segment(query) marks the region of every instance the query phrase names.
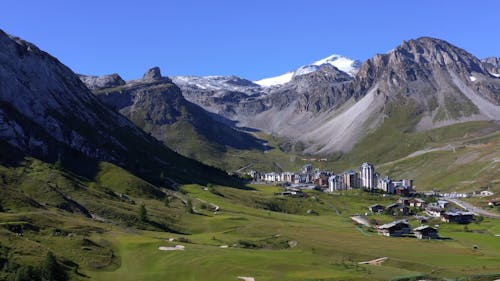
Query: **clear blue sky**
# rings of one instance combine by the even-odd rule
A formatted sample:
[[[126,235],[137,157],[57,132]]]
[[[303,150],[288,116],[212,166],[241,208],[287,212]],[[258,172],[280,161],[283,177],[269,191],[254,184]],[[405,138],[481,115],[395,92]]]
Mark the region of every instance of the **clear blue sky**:
[[[364,60],[378,53],[384,53],[400,44],[404,40],[425,36],[441,38],[462,48],[481,58],[488,56],[500,56],[500,1],[425,0],[413,1],[399,0],[391,1],[275,0],[215,0],[143,1],[45,0],[1,0],[0,5],[0,29],[34,43],[50,53],[78,73],[101,75],[116,72],[126,79],[138,78],[151,66],[161,66],[163,75],[236,75],[251,79],[257,79],[277,75],[297,67],[333,54],[341,54],[354,59]]]

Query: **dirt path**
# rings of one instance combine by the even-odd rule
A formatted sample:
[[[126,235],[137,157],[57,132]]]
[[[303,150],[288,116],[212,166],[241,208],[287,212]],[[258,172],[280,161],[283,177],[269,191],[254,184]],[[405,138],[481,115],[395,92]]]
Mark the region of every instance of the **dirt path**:
[[[389,258],[385,257],[380,257],[382,258],[378,258],[373,260],[361,262],[357,263],[359,264],[364,264],[377,265],[379,266]]]
[[[240,276],[236,278],[241,279],[245,281],[255,281],[255,278],[253,277],[242,277]]]
[[[351,219],[355,222],[359,224],[366,225],[364,226],[371,227],[371,225],[368,220],[360,216],[352,216]]]
[[[450,144],[445,146],[436,148],[428,148],[417,151],[414,152],[406,156],[399,159],[378,165],[378,167],[381,167],[397,163],[407,159],[422,155],[428,153],[439,151],[451,151],[456,152],[454,151],[458,148],[462,147],[464,146],[457,147],[453,145]]]

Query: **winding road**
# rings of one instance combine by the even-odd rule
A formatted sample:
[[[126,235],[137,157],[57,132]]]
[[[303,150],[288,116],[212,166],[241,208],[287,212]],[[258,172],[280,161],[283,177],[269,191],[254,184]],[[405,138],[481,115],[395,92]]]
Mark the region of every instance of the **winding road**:
[[[465,209],[477,215],[480,215],[486,217],[500,219],[500,214],[493,213],[488,211],[472,205],[472,204],[465,202],[455,198],[450,198],[444,197],[444,199],[453,203],[464,209]]]

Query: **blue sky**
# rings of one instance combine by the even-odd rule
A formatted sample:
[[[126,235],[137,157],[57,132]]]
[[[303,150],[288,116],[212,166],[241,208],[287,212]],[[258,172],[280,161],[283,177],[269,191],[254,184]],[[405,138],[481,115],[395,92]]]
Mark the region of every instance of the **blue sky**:
[[[378,53],[384,53],[400,44],[404,40],[425,36],[441,38],[466,50],[479,57],[500,56],[500,1],[425,0],[413,1],[348,1],[318,0],[296,1],[261,0],[243,1],[237,0],[195,1],[191,0],[173,1],[96,1],[92,0],[80,1],[55,0],[37,1],[1,0],[0,5],[0,29],[34,43],[57,58],[78,73],[99,75],[117,72],[125,79],[139,78],[151,66],[161,66],[163,75],[236,75],[254,80],[280,74],[297,67],[333,54],[340,54],[355,59],[365,60]]]

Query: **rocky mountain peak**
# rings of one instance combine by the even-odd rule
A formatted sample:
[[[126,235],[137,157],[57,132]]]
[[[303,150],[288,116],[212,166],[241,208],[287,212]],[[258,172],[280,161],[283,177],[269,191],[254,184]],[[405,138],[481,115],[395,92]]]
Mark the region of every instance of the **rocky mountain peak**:
[[[162,78],[160,68],[156,66],[147,70],[143,76],[143,80],[150,81],[159,80]]]
[[[80,79],[89,89],[94,90],[105,88],[115,87],[123,85],[126,83],[117,73],[107,75],[99,76],[77,75]]]

